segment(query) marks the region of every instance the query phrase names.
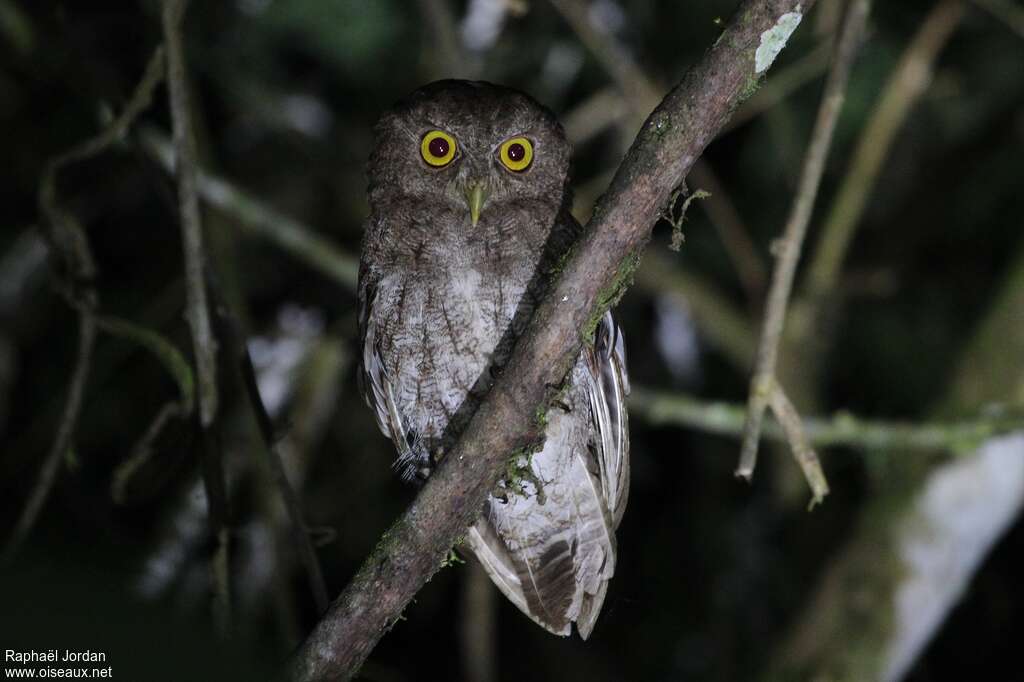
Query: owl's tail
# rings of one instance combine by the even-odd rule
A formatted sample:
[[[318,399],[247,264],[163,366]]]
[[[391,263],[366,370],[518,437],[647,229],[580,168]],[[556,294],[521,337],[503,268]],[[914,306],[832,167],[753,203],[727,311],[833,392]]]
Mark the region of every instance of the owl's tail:
[[[497,587],[526,615],[554,634],[569,636],[574,621],[581,637],[585,639],[590,635],[604,600],[608,582],[614,573],[616,550],[611,518],[592,459],[581,441],[572,415],[556,415],[549,427],[544,450],[534,455],[530,465],[535,476],[524,484],[522,492],[510,494],[507,501],[489,498],[486,513],[468,533],[468,543]]]

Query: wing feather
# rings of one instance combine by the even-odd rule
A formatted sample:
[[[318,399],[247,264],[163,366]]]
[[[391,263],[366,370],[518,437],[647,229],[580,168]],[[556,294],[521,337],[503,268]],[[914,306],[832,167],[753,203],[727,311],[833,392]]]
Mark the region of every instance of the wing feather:
[[[362,342],[362,350],[359,360],[360,365],[358,374],[361,391],[365,401],[373,412],[379,428],[384,435],[392,440],[397,452],[397,457],[393,465],[404,480],[409,481],[416,477],[416,456],[409,442],[409,431],[398,408],[394,393],[394,386],[389,377],[381,355],[377,334],[377,324],[373,311],[378,289],[376,281],[364,267],[360,277],[358,302],[359,306],[359,331]]]
[[[599,466],[606,502],[616,528],[620,522],[628,499],[629,455],[628,418],[625,401],[629,391],[629,383],[626,365],[624,338],[609,311],[603,318],[596,331],[593,347],[588,350],[588,389],[593,417],[597,432]]]

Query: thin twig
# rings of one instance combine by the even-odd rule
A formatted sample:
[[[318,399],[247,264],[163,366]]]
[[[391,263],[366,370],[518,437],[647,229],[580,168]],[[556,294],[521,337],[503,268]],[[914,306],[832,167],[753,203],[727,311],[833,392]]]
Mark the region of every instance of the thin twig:
[[[211,527],[218,543],[211,563],[215,618],[220,634],[226,634],[230,626],[229,546],[230,542],[227,486],[219,434],[215,430],[219,399],[216,375],[216,342],[212,330],[205,283],[205,255],[196,179],[198,165],[191,119],[185,60],[182,44],[181,25],[188,0],[164,0],[162,8],[162,24],[167,56],[167,74],[174,142],[176,153],[176,170],[185,267],[187,313],[196,365],[198,417],[198,425],[201,431],[200,448],[204,485],[209,504]]]
[[[799,414],[779,385],[775,383],[771,388],[770,397],[770,405],[784,432],[793,454],[807,481],[812,492],[812,497],[809,509],[821,503],[830,490],[818,457],[808,440]]]
[[[774,271],[759,344],[755,371],[751,381],[747,420],[739,464],[735,475],[749,480],[754,472],[764,410],[771,400],[776,382],[775,371],[778,352],[795,271],[817,194],[837,119],[843,103],[845,90],[869,9],[869,0],[853,0],[847,12],[814,128],[808,145],[797,193],[778,248],[778,261]]]
[[[101,132],[53,159],[46,165],[41,181],[38,199],[43,237],[56,256],[62,270],[59,288],[64,297],[78,312],[79,341],[76,364],[68,390],[68,394],[53,445],[42,464],[39,475],[3,552],[3,563],[12,561],[31,532],[57,478],[62,460],[72,446],[97,334],[97,324],[93,314],[98,304],[98,296],[92,284],[96,276],[96,267],[87,236],[76,218],[62,209],[59,204],[57,183],[60,170],[70,164],[88,159],[100,153],[124,136],[139,114],[148,107],[155,89],[161,80],[163,71],[163,50],[158,47],[151,57],[145,71],[123,111]]]
[[[516,344],[508,362],[452,449],[447,453],[401,518],[393,525],[296,654],[290,670],[296,681],[350,679],[419,589],[438,570],[446,553],[475,519],[511,455],[533,447],[542,433],[536,410],[553,398],[604,313],[626,291],[653,225],[698,156],[719,131],[744,94],[767,68],[763,55],[764,36],[777,35],[780,23],[790,28],[794,12],[811,10],[814,0],[746,0],[718,40],[649,117],[595,211],[594,216]],[[754,59],[761,47],[762,60]]]
[[[800,310],[799,319],[804,320],[803,335],[809,334],[823,302],[836,287],[841,266],[867,203],[868,197],[878,177],[896,134],[906,120],[913,106],[928,87],[934,62],[963,17],[962,0],[941,0],[930,12],[900,59],[899,63],[890,77],[868,122],[861,133],[850,167],[833,201],[809,262],[806,280],[801,288]]]
[[[205,258],[202,226],[196,184],[196,169],[198,165],[192,128],[186,71],[181,40],[181,24],[188,0],[164,0],[162,15],[163,30],[167,52],[167,70],[177,163],[176,170],[186,278],[187,317],[192,336],[198,380],[198,405],[201,424],[205,430],[212,426],[217,414],[218,398],[216,379],[216,341],[213,336],[204,280]]]
[[[974,418],[943,421],[905,422],[868,419],[844,412],[829,417],[807,417],[802,420],[802,427],[810,443],[818,447],[833,447],[844,446],[870,450],[896,451],[900,450],[957,452],[969,450],[989,438],[1024,429],[1024,418],[1021,414],[983,415]],[[629,401],[630,414],[655,425],[672,425],[688,427],[707,433],[732,437],[742,437],[747,406],[733,403],[707,402],[683,393],[651,390],[633,385]],[[775,421],[765,421],[763,437],[782,442],[787,437]]]

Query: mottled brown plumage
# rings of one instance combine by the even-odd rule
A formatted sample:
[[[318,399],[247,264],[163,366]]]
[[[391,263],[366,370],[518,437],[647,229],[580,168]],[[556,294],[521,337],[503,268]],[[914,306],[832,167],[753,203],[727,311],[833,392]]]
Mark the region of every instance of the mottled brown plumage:
[[[398,454],[394,467],[407,479],[424,478],[450,447],[497,375],[543,293],[552,269],[580,232],[568,209],[569,145],[554,115],[520,92],[485,83],[445,80],[421,88],[383,116],[376,129],[376,143],[369,165],[371,215],[366,225],[359,284],[362,388],[384,434],[393,440]],[[573,621],[584,638],[591,632],[615,566],[615,531],[625,506],[628,484],[628,439],[624,398],[628,391],[622,339],[609,314],[598,329],[593,347],[584,349],[556,406],[549,411],[543,450],[523,460],[487,501],[481,517],[466,536],[469,545],[501,591],[526,614],[552,632],[568,636]],[[527,151],[533,151],[527,168],[511,170]],[[525,140],[506,157],[502,143]],[[456,150],[450,161],[445,155],[451,145]]]

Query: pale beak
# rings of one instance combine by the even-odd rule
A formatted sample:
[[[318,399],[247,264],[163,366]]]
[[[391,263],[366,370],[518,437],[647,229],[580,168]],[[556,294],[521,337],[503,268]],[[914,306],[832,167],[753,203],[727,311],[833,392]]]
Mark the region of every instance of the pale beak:
[[[486,183],[483,181],[473,181],[467,187],[465,193],[466,199],[470,214],[472,226],[477,226],[484,202],[486,201],[488,194]]]

